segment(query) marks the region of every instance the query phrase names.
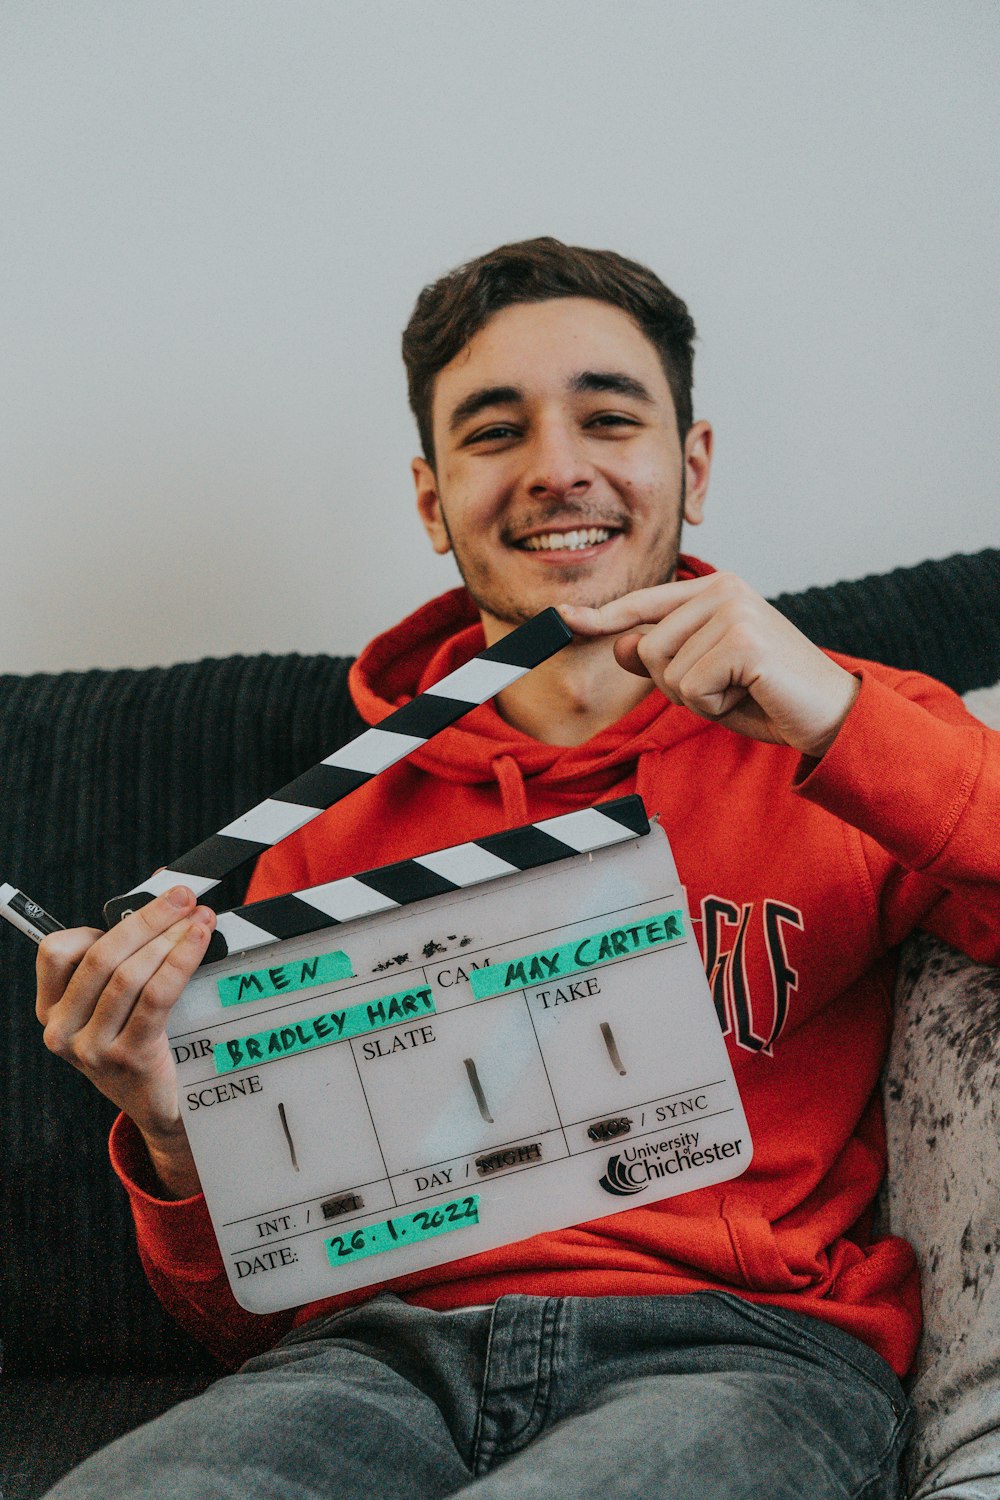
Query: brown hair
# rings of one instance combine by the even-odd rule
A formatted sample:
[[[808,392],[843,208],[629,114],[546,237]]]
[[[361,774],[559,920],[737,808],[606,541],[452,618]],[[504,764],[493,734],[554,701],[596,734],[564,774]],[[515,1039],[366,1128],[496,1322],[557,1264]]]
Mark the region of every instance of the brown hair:
[[[569,246],[549,236],[504,245],[459,267],[422,290],[402,338],[402,354],[407,373],[410,405],[415,417],[425,457],[433,468],[435,461],[431,414],[435,377],[497,312],[508,306],[566,297],[590,297],[618,307],[630,316],[657,350],[673,399],[682,443],[692,423],[693,344],[696,328],[686,306],[651,270],[614,252]]]

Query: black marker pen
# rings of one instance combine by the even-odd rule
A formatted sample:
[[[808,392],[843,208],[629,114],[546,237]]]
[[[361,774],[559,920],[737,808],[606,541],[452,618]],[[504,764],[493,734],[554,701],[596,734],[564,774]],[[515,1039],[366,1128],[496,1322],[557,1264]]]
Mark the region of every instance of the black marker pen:
[[[57,931],[64,930],[64,926],[22,892],[8,883],[0,883],[0,915],[38,944],[46,936]]]

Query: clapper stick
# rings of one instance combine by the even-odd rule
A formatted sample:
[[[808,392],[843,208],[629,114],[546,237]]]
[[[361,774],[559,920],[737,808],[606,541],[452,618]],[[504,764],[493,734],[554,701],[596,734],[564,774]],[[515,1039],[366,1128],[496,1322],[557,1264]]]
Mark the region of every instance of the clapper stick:
[[[641,798],[634,794],[599,804],[288,894],[248,904],[220,915],[203,963],[325,929],[359,917],[368,916],[568,858],[648,834],[650,826]]]
[[[186,885],[199,897],[215,887],[226,875],[240,868],[401,759],[560,650],[572,640],[572,633],[554,608],[549,608],[525,623],[382,721],[378,727],[369,729],[174,862],[122,895],[109,899],[103,910],[108,927],[178,883]]]

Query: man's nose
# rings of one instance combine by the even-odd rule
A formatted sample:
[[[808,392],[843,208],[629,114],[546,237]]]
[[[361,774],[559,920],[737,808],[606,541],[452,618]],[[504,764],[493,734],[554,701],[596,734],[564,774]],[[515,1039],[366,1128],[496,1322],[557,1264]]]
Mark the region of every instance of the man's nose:
[[[593,479],[593,466],[588,460],[579,435],[560,423],[550,423],[540,426],[527,450],[526,487],[533,498],[540,499],[552,497],[559,499],[569,495],[578,496],[588,489]]]

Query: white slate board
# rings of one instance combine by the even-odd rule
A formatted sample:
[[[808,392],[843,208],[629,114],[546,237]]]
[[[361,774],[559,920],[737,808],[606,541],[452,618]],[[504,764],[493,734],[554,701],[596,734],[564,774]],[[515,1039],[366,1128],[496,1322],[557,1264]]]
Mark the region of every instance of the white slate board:
[[[242,1307],[261,1314],[353,1290],[558,1228],[582,1223],[734,1177],[750,1165],[751,1141],[666,835],[656,824],[649,835],[615,846],[206,965],[189,985],[170,1018],[182,1112],[233,1292]]]

